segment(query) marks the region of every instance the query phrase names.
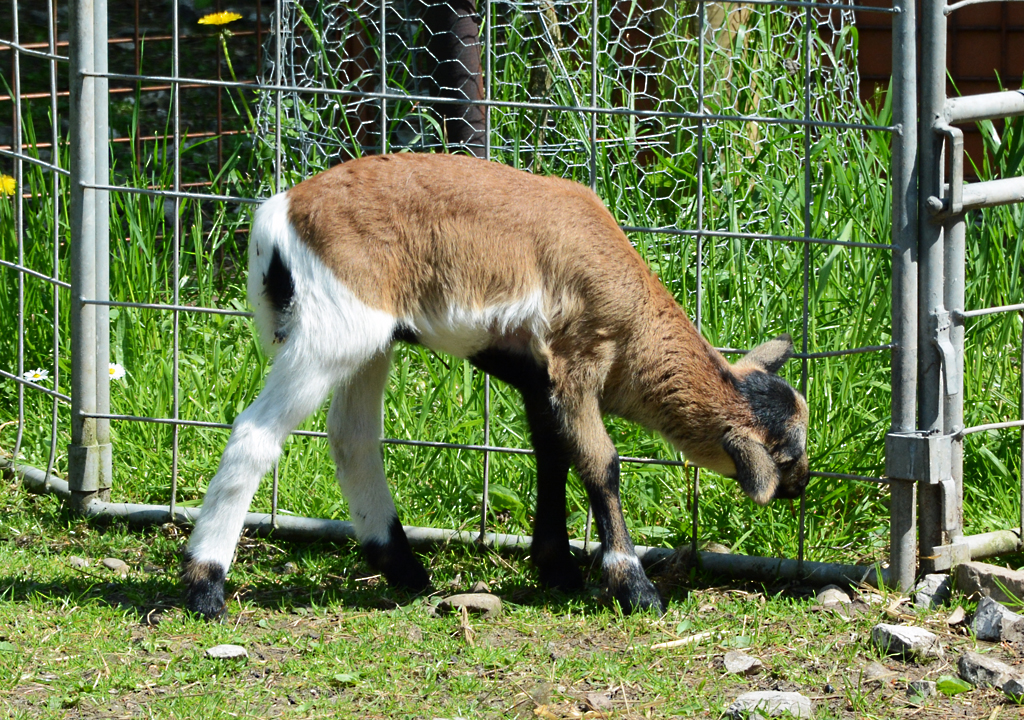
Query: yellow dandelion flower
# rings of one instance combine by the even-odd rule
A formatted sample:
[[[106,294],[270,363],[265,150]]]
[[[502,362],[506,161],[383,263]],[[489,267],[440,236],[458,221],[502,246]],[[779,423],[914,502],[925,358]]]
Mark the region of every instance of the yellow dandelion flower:
[[[16,188],[16,182],[15,178],[7,175],[0,174],[0,195],[14,195]]]
[[[199,19],[197,22],[202,25],[224,25],[237,20],[242,19],[242,15],[237,13],[224,11],[208,14]]]

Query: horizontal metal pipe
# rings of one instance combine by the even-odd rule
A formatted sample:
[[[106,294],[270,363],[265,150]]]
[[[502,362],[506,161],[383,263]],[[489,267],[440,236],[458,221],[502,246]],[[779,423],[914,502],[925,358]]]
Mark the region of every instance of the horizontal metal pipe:
[[[25,162],[65,176],[70,176],[70,171],[50,163],[38,159],[26,154],[13,151],[9,146],[0,147],[0,155]],[[34,144],[22,144],[22,148],[41,147]],[[47,146],[53,146],[48,143]]]
[[[601,115],[739,122],[754,122],[770,125],[786,125],[897,133],[899,127],[772,117],[733,115],[703,114],[698,113],[632,109],[621,107],[600,107],[489,100],[472,100],[435,96],[348,90],[332,88],[248,83],[180,77],[138,75],[114,73],[83,72],[81,76],[133,81],[149,80],[175,84],[190,83],[195,86],[223,87],[286,93],[297,93],[418,103],[451,104],[518,109],[546,110],[554,112],[575,112]],[[816,8],[825,9],[824,5],[812,4]]]
[[[79,186],[85,189],[100,190],[152,196],[215,201],[224,202],[232,202],[244,204],[260,204],[264,200],[242,197],[210,194],[192,193],[179,191],[132,187],[133,186],[121,186],[80,182]]]
[[[944,115],[949,123],[960,123],[973,122],[988,119],[998,119],[1020,115],[1024,115],[1024,90],[1007,91],[972,95],[947,99],[944,108]]]
[[[966,428],[957,433],[957,436],[963,436],[983,431],[1004,429],[1020,427],[1024,427],[1024,419],[1020,420],[1010,421],[980,425]]]
[[[983,316],[993,314],[1007,312],[1017,312],[1024,311],[1024,303],[1020,304],[999,306],[968,311],[957,311],[953,313],[956,319],[964,319]]]
[[[248,311],[226,310],[227,309],[194,306],[116,301],[79,298],[83,304],[113,307],[121,307],[189,312],[252,318],[254,313]]]
[[[1024,202],[1024,176],[1021,176],[968,184],[963,185],[963,211],[972,209]]]
[[[23,54],[43,59],[54,60],[60,62],[69,62],[69,57],[62,56],[34,49],[28,46],[5,39],[0,39],[0,47],[7,49],[12,49]]]
[[[700,565],[704,570],[713,574],[753,580],[799,579],[812,584],[868,584],[878,588],[885,582],[886,572],[877,566],[848,565],[763,557],[707,552],[699,552]],[[355,539],[354,527],[347,521],[328,520],[277,514],[276,527],[268,513],[247,513],[245,528],[258,535],[273,535],[281,539],[346,541]],[[168,506],[93,501],[84,507],[86,515],[93,518],[116,517],[138,524],[161,524],[172,520]],[[405,531],[411,545],[418,546],[455,542],[474,544],[481,541],[478,532],[406,526]],[[66,482],[31,467],[0,461],[0,468],[12,469],[22,477],[27,487],[34,492],[54,493],[66,499],[71,497]],[[483,545],[499,548],[529,549],[532,540],[530,536],[487,532],[483,537]],[[651,566],[669,559],[676,553],[674,549],[636,546],[636,553],[644,565]],[[573,540],[569,543],[587,560],[601,555],[600,543],[585,544],[583,540]],[[200,508],[185,508],[176,506],[174,521],[194,523],[201,513]]]
[[[968,536],[964,538],[970,546],[971,559],[981,559],[1018,552],[1021,546],[1020,539],[1016,531],[1003,530]]]

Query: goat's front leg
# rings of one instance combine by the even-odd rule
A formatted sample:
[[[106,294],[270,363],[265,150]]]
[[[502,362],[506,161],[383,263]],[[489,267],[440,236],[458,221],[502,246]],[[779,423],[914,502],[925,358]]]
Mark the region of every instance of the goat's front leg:
[[[215,619],[225,613],[224,584],[250,503],[261,479],[273,466],[289,433],[322,403],[331,385],[331,380],[324,371],[298,372],[288,357],[279,357],[269,375],[264,389],[253,403],[237,417],[216,474],[210,483],[185,556],[184,581],[187,586],[187,608],[207,619]]]
[[[571,439],[575,465],[587,492],[602,545],[603,586],[609,597],[614,598],[627,614],[637,610],[653,609],[663,613],[666,609],[663,599],[646,575],[637,556],[623,517],[619,490],[620,470],[618,454],[604,426],[597,398],[588,398],[581,401],[570,401],[560,404],[567,435]]]

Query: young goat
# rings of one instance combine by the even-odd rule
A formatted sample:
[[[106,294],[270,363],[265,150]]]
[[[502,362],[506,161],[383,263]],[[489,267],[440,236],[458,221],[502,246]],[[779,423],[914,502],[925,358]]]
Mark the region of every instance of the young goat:
[[[604,589],[627,611],[665,606],[637,559],[620,508],[618,455],[603,425],[603,413],[617,414],[660,432],[694,463],[735,478],[755,503],[800,496],[809,478],[805,442],[808,415],[805,400],[776,374],[793,348],[786,334],[763,344],[731,366],[700,334],[646,266],[595,193],[577,184],[462,156],[405,154],[368,157],[342,164],[267,200],[255,214],[250,238],[248,291],[264,345],[277,354],[265,387],[256,400],[238,416],[189,543],[185,567],[189,609],[212,619],[225,611],[223,587],[246,512],[261,477],[271,469],[288,434],[334,390],[327,428],[339,484],[349,504],[353,526],[368,561],[393,585],[418,592],[429,586],[429,575],[411,550],[386,483],[380,448],[382,402],[394,342],[415,343],[465,359],[522,392],[537,462],[537,506],[531,555],[543,584],[568,590],[583,586],[581,571],[571,555],[565,521],[567,472],[574,464],[587,492],[602,545]]]

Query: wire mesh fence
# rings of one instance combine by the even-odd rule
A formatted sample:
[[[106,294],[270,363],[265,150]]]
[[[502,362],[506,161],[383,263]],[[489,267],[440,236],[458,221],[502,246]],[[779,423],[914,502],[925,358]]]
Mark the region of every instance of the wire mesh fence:
[[[867,564],[887,560],[889,514],[908,501],[889,502],[882,460],[892,404],[914,395],[913,382],[892,381],[893,318],[915,313],[888,284],[892,265],[904,266],[889,227],[896,197],[890,185],[890,139],[900,135],[886,96],[866,107],[858,101],[854,6],[784,0],[738,4],[541,0],[534,2],[266,2],[185,6],[158,3],[100,7],[91,25],[53,0],[46,8],[10,0],[0,21],[0,51],[10,59],[5,102],[13,109],[11,132],[0,155],[14,188],[3,203],[5,284],[2,358],[4,413],[3,449],[50,474],[64,475],[93,464],[96,478],[79,490],[106,492],[129,503],[198,507],[234,417],[255,397],[268,364],[251,335],[242,288],[248,214],[257,200],[345,159],[380,152],[466,152],[540,173],[562,175],[591,186],[600,194],[648,262],[710,340],[733,357],[779,331],[793,332],[800,352],[785,372],[810,401],[813,478],[805,504],[758,509],[739,501],[730,481],[687,469],[662,440],[612,418],[608,426],[624,458],[624,505],[638,544],[665,547],[713,539],[750,554]],[[422,526],[490,529],[519,536],[530,532],[533,472],[521,406],[513,393],[462,363],[412,347],[398,350],[385,414],[385,459],[403,521]],[[297,433],[254,505],[277,521],[287,516],[346,517],[317,415]],[[105,108],[108,117],[92,121],[91,175],[81,169],[83,120],[67,103],[77,91],[79,102]],[[587,535],[587,502],[581,489],[570,490],[570,535]],[[81,207],[97,207],[90,229],[82,231]],[[109,202],[109,232],[95,228]],[[94,243],[79,257],[83,233]]]

